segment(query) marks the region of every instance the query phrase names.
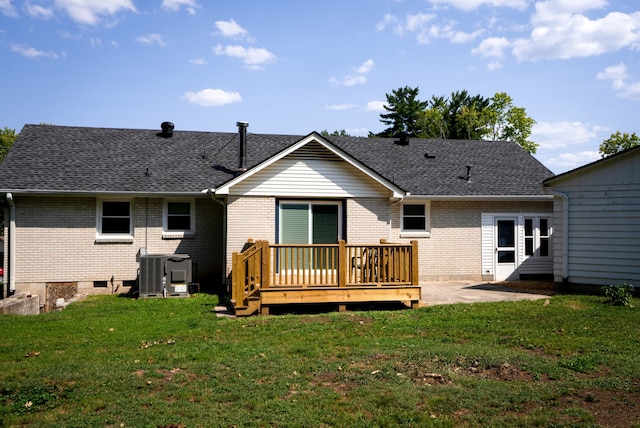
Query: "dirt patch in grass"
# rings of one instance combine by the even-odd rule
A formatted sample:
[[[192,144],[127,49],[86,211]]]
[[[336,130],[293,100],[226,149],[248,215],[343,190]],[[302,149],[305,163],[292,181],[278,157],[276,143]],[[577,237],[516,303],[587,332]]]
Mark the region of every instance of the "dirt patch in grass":
[[[558,293],[558,286],[555,282],[551,281],[539,281],[523,280],[521,281],[505,281],[496,283],[496,285],[503,286],[503,287],[536,294],[553,295]]]
[[[629,427],[640,421],[640,391],[638,388],[640,382],[636,382],[635,391],[606,390],[592,389],[585,389],[577,391],[573,391],[570,395],[562,398],[558,404],[562,408],[567,408],[574,407],[584,410],[590,414],[600,426],[607,427]]]

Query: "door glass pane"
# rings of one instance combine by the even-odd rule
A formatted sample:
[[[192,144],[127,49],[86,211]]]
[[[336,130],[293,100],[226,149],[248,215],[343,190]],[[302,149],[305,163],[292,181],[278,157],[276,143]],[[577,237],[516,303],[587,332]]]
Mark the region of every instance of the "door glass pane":
[[[515,261],[515,251],[498,251],[498,263],[514,263]]]
[[[281,207],[281,227],[282,243],[290,243],[305,244],[309,243],[309,225],[308,204],[283,204]]]
[[[312,234],[313,244],[335,244],[338,240],[338,205],[312,205],[312,217],[313,227]]]
[[[513,220],[498,220],[497,224],[498,234],[498,247],[515,247],[515,241],[514,228],[515,224]]]

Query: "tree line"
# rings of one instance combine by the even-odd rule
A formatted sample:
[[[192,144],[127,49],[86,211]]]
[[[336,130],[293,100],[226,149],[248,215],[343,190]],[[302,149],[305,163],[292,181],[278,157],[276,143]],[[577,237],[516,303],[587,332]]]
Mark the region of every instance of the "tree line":
[[[386,95],[385,113],[380,114],[380,121],[388,127],[378,134],[370,134],[371,137],[394,137],[403,132],[412,137],[422,138],[515,141],[530,153],[535,153],[539,145],[529,139],[535,120],[527,115],[525,108],[514,106],[513,100],[507,93],[499,92],[489,98],[479,95],[472,95],[466,90],[453,92],[449,97],[434,95],[425,101],[418,100],[419,88],[406,86],[397,89]]]

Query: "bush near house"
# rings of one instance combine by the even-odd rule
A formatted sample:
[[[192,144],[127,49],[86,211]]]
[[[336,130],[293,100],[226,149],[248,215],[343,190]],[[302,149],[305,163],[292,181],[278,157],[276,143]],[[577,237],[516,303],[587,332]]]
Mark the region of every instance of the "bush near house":
[[[636,308],[605,306],[601,296],[556,295],[547,300],[434,306],[411,310],[354,312],[296,315],[261,316],[239,319],[217,318],[212,310],[218,303],[214,296],[200,295],[186,299],[134,299],[112,296],[91,296],[60,311],[34,316],[2,316],[0,324],[0,426],[94,426],[117,427],[150,426],[420,426],[455,427],[640,426],[640,352],[640,319]]]

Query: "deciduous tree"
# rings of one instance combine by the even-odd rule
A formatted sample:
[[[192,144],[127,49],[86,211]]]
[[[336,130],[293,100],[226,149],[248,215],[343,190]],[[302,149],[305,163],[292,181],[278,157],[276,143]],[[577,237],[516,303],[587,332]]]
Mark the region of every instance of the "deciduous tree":
[[[4,126],[4,129],[0,130],[0,163],[3,161],[7,153],[15,141],[17,135],[14,129],[10,129]]]
[[[602,157],[610,156],[624,150],[640,145],[640,137],[637,136],[635,132],[631,134],[627,133],[622,133],[617,131],[612,134],[600,144],[599,151]]]

